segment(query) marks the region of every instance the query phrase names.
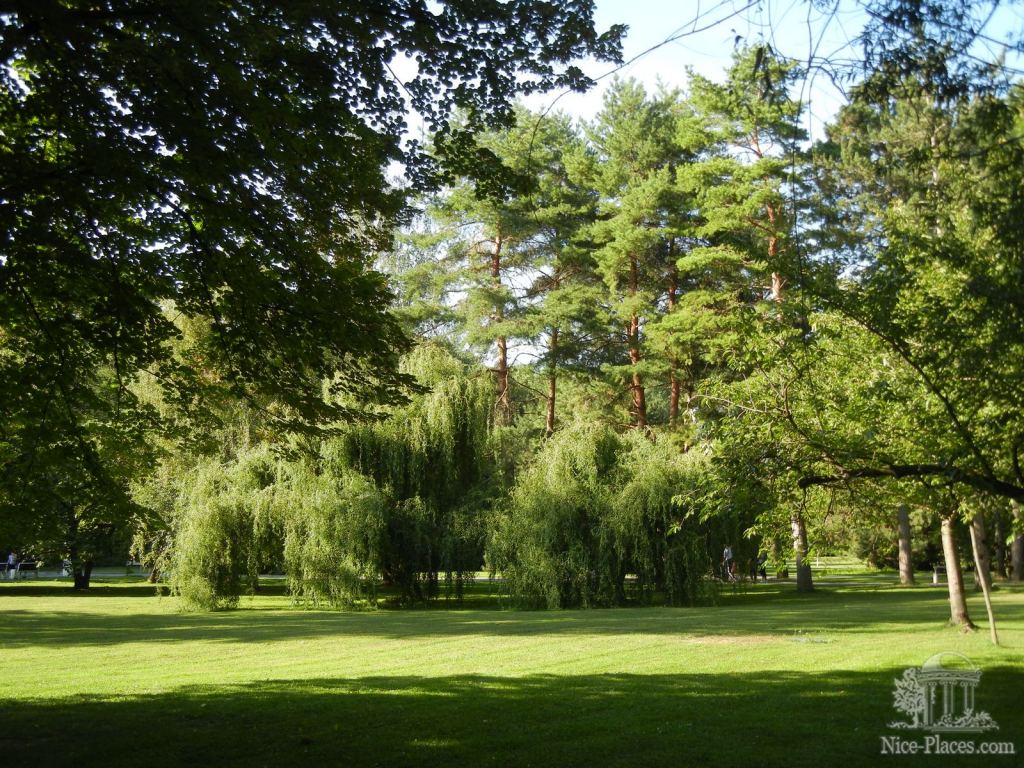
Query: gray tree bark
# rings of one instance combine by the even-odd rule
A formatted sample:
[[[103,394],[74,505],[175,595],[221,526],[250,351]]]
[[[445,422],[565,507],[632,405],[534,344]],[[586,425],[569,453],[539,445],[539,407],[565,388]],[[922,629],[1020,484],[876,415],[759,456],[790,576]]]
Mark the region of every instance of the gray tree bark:
[[[985,545],[982,536],[984,532],[984,523],[982,514],[979,510],[972,521],[971,532],[972,549],[974,556],[976,574],[981,573],[980,582],[983,593],[987,616],[989,621],[991,642],[998,646],[998,637],[991,597],[991,575],[989,571],[987,555],[984,551]]]
[[[947,517],[943,517],[941,524],[941,534],[948,587],[951,616],[950,623],[960,627],[965,630],[974,630],[975,626],[968,615],[958,549],[955,538],[955,512]]]
[[[971,520],[971,533],[972,545],[975,550],[975,567],[974,576],[975,588],[984,591],[990,589],[992,584],[991,567],[991,555],[989,547],[984,515],[979,510]]]
[[[807,560],[808,546],[806,527],[802,515],[795,513],[791,518],[793,548],[795,553],[797,586],[797,592],[813,592],[813,583],[810,565]]]
[[[898,508],[899,538],[899,562],[900,582],[904,585],[913,585],[915,580],[912,557],[911,532],[909,510],[906,504],[901,504]]]

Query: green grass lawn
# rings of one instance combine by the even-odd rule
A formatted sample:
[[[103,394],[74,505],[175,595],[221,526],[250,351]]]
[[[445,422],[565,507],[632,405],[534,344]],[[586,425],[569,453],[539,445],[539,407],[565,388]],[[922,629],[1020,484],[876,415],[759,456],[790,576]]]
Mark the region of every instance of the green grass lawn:
[[[792,584],[770,584],[722,595],[719,606],[547,612],[502,611],[481,598],[462,607],[341,612],[295,610],[280,593],[243,600],[238,611],[209,614],[181,614],[174,599],[155,597],[150,586],[101,583],[82,596],[52,582],[0,584],[0,755],[8,765],[145,766],[183,765],[438,766],[801,766],[1024,765],[1024,591],[1002,586],[995,595],[1002,647],[992,647],[985,631],[967,637],[946,626],[945,590],[888,588],[851,582],[804,597],[794,595]],[[900,717],[892,707],[893,679],[941,650],[965,653],[985,671],[976,696],[1002,729],[975,738],[1016,742],[1016,757],[880,756],[881,736],[895,734],[886,724]],[[971,610],[979,623],[985,615],[980,598],[971,597]]]

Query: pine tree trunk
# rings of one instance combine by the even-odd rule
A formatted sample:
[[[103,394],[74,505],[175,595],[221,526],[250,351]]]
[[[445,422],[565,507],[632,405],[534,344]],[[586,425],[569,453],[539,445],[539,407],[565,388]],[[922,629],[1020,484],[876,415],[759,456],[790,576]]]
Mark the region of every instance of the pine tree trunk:
[[[675,427],[678,421],[681,387],[677,373],[678,363],[675,357],[671,356],[669,360],[670,370],[670,387],[669,420],[670,426]],[[678,270],[674,262],[674,242],[670,241],[669,252],[670,267],[669,274],[669,283],[667,296],[668,312],[670,315],[675,308],[678,289]]]
[[[959,555],[955,537],[955,513],[948,517],[943,517],[941,524],[941,533],[948,588],[951,615],[950,624],[961,627],[964,631],[976,629],[968,614]]]
[[[972,519],[971,526],[972,547],[975,551],[975,560],[974,581],[975,589],[985,590],[991,588],[991,561],[984,515],[979,510]]]
[[[511,407],[509,391],[509,378],[507,348],[507,342],[505,336],[498,336],[497,341],[497,349],[498,353],[497,366],[498,407],[501,423],[511,423]]]
[[[772,299],[777,305],[781,305],[783,292],[783,281],[781,275],[774,271],[771,275],[771,289]]]
[[[551,331],[548,351],[550,360],[548,374],[548,390],[547,394],[545,428],[546,435],[550,437],[554,433],[555,423],[556,393],[557,378],[556,357],[558,345],[559,332],[557,328]]]
[[[630,385],[635,423],[638,428],[643,429],[647,428],[647,414],[645,392],[641,376],[637,368],[641,359],[640,342],[639,317],[635,312],[631,314],[628,329],[629,359],[633,368]],[[635,298],[638,288],[638,279],[637,264],[635,259],[630,260],[630,296]]]
[[[674,360],[672,362],[672,368],[670,372],[670,406],[669,421],[671,426],[676,426],[678,422],[678,418],[681,393],[681,386],[676,372]]]
[[[796,564],[797,592],[813,592],[813,583],[810,565],[807,560],[808,544],[805,524],[802,515],[795,513],[791,518],[792,535]]]
[[[898,508],[899,538],[899,560],[900,582],[904,585],[913,585],[915,580],[913,568],[911,530],[909,511],[907,505],[901,504]]]
[[[778,215],[774,205],[768,204],[766,208],[767,217],[773,233],[769,238],[767,247],[768,267],[772,269],[771,278],[771,298],[778,308],[777,315],[778,319],[782,319],[781,307],[783,300],[783,292],[784,280],[778,271],[779,238],[775,232]]]
[[[1017,534],[1013,540],[1011,548],[1011,577],[1013,581],[1018,582],[1024,581],[1024,534]],[[1022,511],[1020,503],[1013,499],[1011,506],[1013,513],[1015,526],[1020,526],[1022,518]]]
[[[505,335],[500,335],[496,338],[497,354],[497,361],[496,372],[498,395],[497,401],[498,405],[499,422],[507,424],[511,422],[512,409],[510,399],[507,341]],[[492,283],[496,288],[500,288],[501,280],[501,254],[503,243],[502,237],[499,233],[495,238],[491,261],[491,273]],[[499,304],[495,304],[493,317],[499,324],[503,319],[503,307]]]

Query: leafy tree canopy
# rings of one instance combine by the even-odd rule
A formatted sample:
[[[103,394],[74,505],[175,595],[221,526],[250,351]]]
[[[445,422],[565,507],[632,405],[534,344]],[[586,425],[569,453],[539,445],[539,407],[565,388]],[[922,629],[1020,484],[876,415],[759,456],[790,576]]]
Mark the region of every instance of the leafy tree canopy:
[[[513,95],[558,87],[584,88],[589,81],[571,62],[583,56],[614,59],[623,29],[594,33],[591,2],[422,2],[258,2],[254,1],[8,2],[0,14],[0,410],[0,504],[26,504],[26,476],[38,479],[35,502],[45,503],[55,470],[101,485],[123,485],[109,469],[111,451],[128,455],[147,430],[162,425],[159,412],[140,403],[132,384],[143,370],[163,382],[169,403],[195,407],[210,376],[220,377],[237,395],[274,405],[271,416],[280,428],[315,429],[400,400],[411,379],[397,368],[407,338],[386,309],[391,298],[383,277],[370,269],[404,210],[404,192],[386,179],[390,163],[403,163],[414,183],[425,184],[452,165],[473,164],[472,135],[489,121],[510,119]],[[209,322],[211,355],[202,370],[171,354],[176,313]],[[405,135],[410,107],[438,134],[442,152],[433,162]],[[416,68],[404,84],[393,73],[406,57]],[[456,130],[447,125],[456,110],[467,116]]]

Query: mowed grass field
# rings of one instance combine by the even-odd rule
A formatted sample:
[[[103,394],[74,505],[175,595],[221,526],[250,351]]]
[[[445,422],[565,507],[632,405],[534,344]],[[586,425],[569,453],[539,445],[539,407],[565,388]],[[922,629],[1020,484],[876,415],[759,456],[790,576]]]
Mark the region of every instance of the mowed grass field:
[[[717,605],[692,608],[645,608],[544,612],[505,611],[483,598],[422,609],[313,612],[292,607],[282,593],[243,599],[238,610],[211,614],[182,614],[174,598],[155,596],[151,586],[100,583],[83,596],[53,582],[0,584],[0,757],[11,766],[375,766],[809,766],[1024,766],[1024,590],[1001,585],[994,597],[1002,647],[992,647],[986,630],[968,636],[948,627],[944,587],[902,589],[850,580],[799,597],[788,582],[723,593]],[[972,739],[1016,742],[1016,756],[881,756],[882,735],[925,736],[921,732],[893,731],[887,723],[902,718],[892,707],[893,679],[943,650],[966,654],[984,671],[976,700],[1002,727]],[[981,598],[973,595],[969,604],[978,623],[985,619]]]

